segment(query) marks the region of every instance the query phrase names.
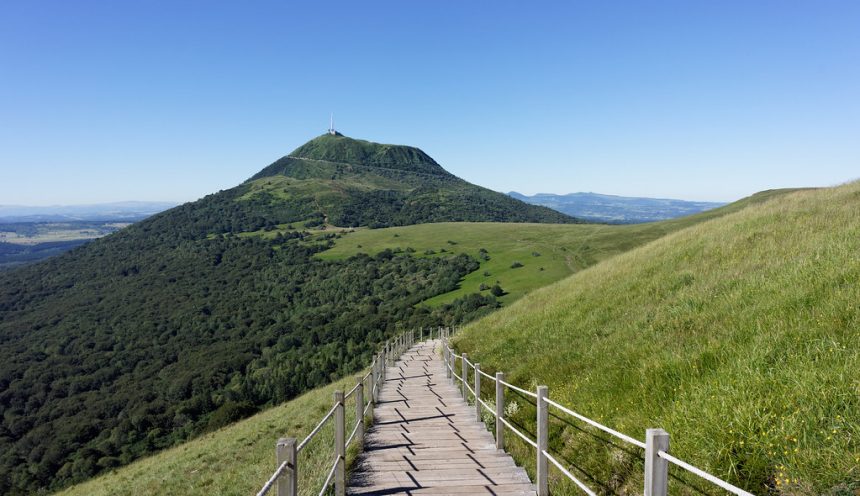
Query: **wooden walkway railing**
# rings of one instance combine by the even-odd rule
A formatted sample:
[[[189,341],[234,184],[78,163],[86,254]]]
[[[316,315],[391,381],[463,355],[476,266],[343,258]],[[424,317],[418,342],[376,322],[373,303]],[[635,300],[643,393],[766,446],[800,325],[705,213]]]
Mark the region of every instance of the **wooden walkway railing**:
[[[450,347],[449,338],[453,334],[450,328],[431,329],[425,337],[423,330],[406,332],[388,341],[374,358],[369,371],[348,394],[336,390],[332,408],[304,440],[297,444],[296,439],[290,438],[279,439],[276,446],[276,470],[257,495],[263,496],[276,487],[278,496],[296,496],[298,492],[297,481],[302,449],[313,439],[328,422],[333,421],[335,425],[334,460],[318,494],[323,495],[333,483],[335,496],[346,495],[346,451],[351,442],[356,442],[359,447],[365,445],[364,421],[368,414],[372,421],[374,405],[378,405],[380,391],[386,379],[386,370],[394,364],[398,357],[415,343],[436,338],[442,341],[442,359],[446,376],[452,386],[458,386],[464,400],[474,399],[474,418],[480,423],[484,409],[495,417],[495,449],[504,450],[506,428],[536,450],[536,496],[549,496],[548,471],[550,463],[586,494],[594,496],[595,492],[579,479],[553,455],[549,448],[548,421],[550,407],[644,451],[644,496],[666,496],[668,489],[668,464],[673,464],[733,494],[740,496],[753,496],[747,492],[721,479],[669,454],[669,434],[661,429],[647,429],[644,442],[624,434],[580,414],[550,399],[547,386],[538,386],[535,391],[529,391],[506,382],[504,372],[498,372],[493,376],[481,370],[480,364],[471,362],[466,353],[458,354]],[[505,419],[505,388],[533,398],[537,407],[535,440],[528,436]],[[349,437],[345,437],[345,401],[353,395],[356,399],[355,425]],[[494,382],[495,405],[488,404],[482,396],[482,378]],[[508,465],[513,471],[518,468]],[[468,493],[461,490],[457,494]]]
[[[456,354],[448,342],[448,335],[443,332],[443,358],[448,377],[452,384],[459,382],[463,397],[467,400],[470,396],[475,400],[476,416],[480,419],[483,408],[492,413],[495,419],[496,447],[504,449],[505,427],[536,450],[536,483],[538,496],[548,496],[548,469],[550,463],[587,495],[595,496],[595,492],[568,470],[549,450],[548,427],[549,408],[553,407],[562,413],[581,421],[631,445],[644,450],[644,496],[666,496],[668,489],[668,464],[671,463],[733,494],[741,496],[753,495],[723,480],[669,454],[669,434],[662,429],[647,429],[645,442],[637,440],[586,417],[550,399],[547,386],[538,386],[534,392],[523,389],[506,382],[504,372],[497,372],[494,377],[481,370],[480,364],[469,361],[467,353]],[[536,423],[536,439],[532,439],[505,419],[505,387],[535,399],[537,408]],[[494,382],[495,404],[493,408],[482,399],[481,386],[482,377]],[[473,376],[471,387],[468,381]]]
[[[275,488],[277,496],[298,496],[298,475],[301,465],[301,452],[329,422],[334,422],[334,457],[327,476],[318,494],[323,495],[333,484],[335,494],[341,496],[346,492],[346,453],[349,446],[354,442],[360,447],[364,445],[364,428],[365,418],[373,419],[373,407],[377,403],[380,390],[386,378],[387,368],[393,365],[398,357],[417,341],[450,334],[450,329],[440,328],[431,329],[425,334],[423,329],[407,331],[385,342],[380,352],[375,355],[370,367],[370,371],[349,392],[335,391],[332,409],[319,422],[313,430],[300,442],[293,438],[280,438],[276,444],[276,470],[256,495],[263,496]],[[345,407],[347,400],[355,397],[355,424],[349,436],[346,436]],[[365,398],[365,391],[369,392]]]
[[[436,495],[536,496],[535,488],[525,470],[517,466],[510,455],[496,448],[495,440],[475,411],[459,393],[459,388],[447,381],[444,363],[440,359],[441,341],[437,339],[417,344],[403,354],[390,370],[375,407],[373,427],[368,431],[363,452],[355,460],[348,483],[347,494],[355,496]]]

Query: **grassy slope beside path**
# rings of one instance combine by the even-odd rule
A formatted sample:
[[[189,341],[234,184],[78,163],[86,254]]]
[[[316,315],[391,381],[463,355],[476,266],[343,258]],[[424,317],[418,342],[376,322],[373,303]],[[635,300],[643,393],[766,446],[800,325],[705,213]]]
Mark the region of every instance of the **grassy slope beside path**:
[[[532,388],[539,383],[549,385],[550,397],[641,440],[647,427],[662,427],[672,435],[672,453],[758,494],[851,494],[860,488],[860,214],[860,182],[832,189],[800,192],[670,235],[538,291],[468,327],[455,343],[488,370],[505,370],[514,382]],[[598,440],[581,424],[566,425],[556,422],[551,431],[555,449],[594,487],[606,492],[641,491],[641,455],[636,449],[629,453]],[[533,412],[522,398],[518,400],[525,407],[515,420],[529,427]],[[533,451],[520,449],[521,460],[532,464]],[[673,481],[675,492],[691,493],[689,486]],[[690,476],[689,483],[708,488]]]
[[[337,388],[347,392],[365,372],[309,392],[293,400],[211,433],[58,493],[65,496],[137,495],[148,494],[171,495],[250,495],[259,490],[275,469],[274,446],[279,437],[295,437],[300,441],[310,432],[333,405],[333,393]],[[333,460],[333,432],[330,422],[299,455],[300,483],[300,495],[317,495]],[[352,431],[355,408],[354,398],[346,401],[347,434]]]

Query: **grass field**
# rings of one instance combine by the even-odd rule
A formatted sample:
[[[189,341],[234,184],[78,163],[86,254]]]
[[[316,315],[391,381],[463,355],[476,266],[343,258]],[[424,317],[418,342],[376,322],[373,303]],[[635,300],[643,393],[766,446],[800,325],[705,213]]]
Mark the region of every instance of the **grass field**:
[[[856,494],[860,486],[860,268],[860,182],[833,189],[799,192],[669,235],[541,289],[467,327],[455,342],[487,371],[504,370],[514,382],[529,388],[546,383],[552,398],[641,440],[647,427],[662,427],[672,435],[672,453],[757,494]],[[641,492],[641,452],[610,445],[583,424],[554,422],[551,431],[553,447],[586,482],[602,493]],[[671,481],[675,494],[694,494],[710,487],[673,469],[671,473],[687,481]],[[533,430],[533,409],[520,397],[523,408],[515,421]],[[534,452],[522,446],[514,450],[525,465],[533,465]],[[576,493],[554,479],[556,494]]]
[[[720,208],[692,216],[655,223],[628,225],[576,224],[474,223],[447,223],[425,224],[381,229],[329,230],[343,234],[334,247],[318,255],[322,259],[344,258],[360,252],[373,254],[386,249],[414,249],[417,256],[443,256],[453,253],[468,253],[481,262],[481,268],[465,277],[459,289],[436,297],[425,302],[431,306],[449,302],[464,295],[478,291],[482,284],[489,288],[498,283],[507,293],[499,299],[504,304],[511,303],[529,292],[557,281],[594,264],[654,240],[671,232],[737,211],[749,205],[788,193],[795,190],[774,190],[761,193]],[[479,251],[483,248],[488,251],[489,260],[481,260]],[[512,267],[517,261],[522,267]]]
[[[216,495],[249,495],[257,492],[275,470],[274,446],[279,437],[294,437],[301,441],[333,405],[333,392],[338,389],[346,391],[352,388],[365,372],[309,392],[293,400],[201,437],[63,491],[57,494],[68,496],[142,495],[146,494],[203,496]],[[333,460],[334,435],[330,422],[299,455],[300,495],[317,495]],[[346,419],[348,427],[353,425],[355,407],[353,398],[346,401]]]

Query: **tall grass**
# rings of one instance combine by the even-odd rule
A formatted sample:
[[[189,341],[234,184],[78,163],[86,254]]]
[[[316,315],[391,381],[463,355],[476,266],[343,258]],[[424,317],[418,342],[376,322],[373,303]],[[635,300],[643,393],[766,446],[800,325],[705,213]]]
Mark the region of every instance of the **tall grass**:
[[[347,392],[366,371],[358,375],[346,378],[324,387],[309,392],[295,399],[219,430],[73,487],[59,493],[66,496],[137,495],[151,494],[166,495],[250,495],[259,490],[275,469],[275,443],[279,437],[294,437],[301,441],[333,405],[333,392],[338,389]],[[334,459],[334,433],[331,421],[299,455],[299,492],[303,495],[317,495]],[[345,410],[348,436],[354,425],[355,401],[354,396],[346,401]]]
[[[530,294],[512,305],[467,327],[455,343],[487,369],[505,370],[515,382],[530,387],[547,384],[552,398],[641,440],[648,427],[661,427],[670,432],[672,453],[757,494],[852,494],[860,488],[860,216],[860,182],[831,189],[798,192],[674,233]],[[603,493],[641,492],[641,452],[605,443],[605,437],[576,422],[556,421],[552,428],[553,449],[571,464],[576,472]],[[673,492],[694,493],[709,486],[673,470]],[[522,398],[523,407],[514,420],[533,430],[533,411]],[[526,466],[532,463],[533,451],[513,449]],[[567,490],[556,485],[557,494]]]

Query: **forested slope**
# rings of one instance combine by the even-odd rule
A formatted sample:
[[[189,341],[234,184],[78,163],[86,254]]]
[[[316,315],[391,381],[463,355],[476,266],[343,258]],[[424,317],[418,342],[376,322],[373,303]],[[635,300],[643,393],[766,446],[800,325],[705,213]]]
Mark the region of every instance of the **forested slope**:
[[[439,220],[576,221],[562,214],[525,204],[454,178],[419,149],[359,141],[341,136],[326,136],[313,140],[243,184],[175,208],[48,261],[0,274],[0,493],[25,494],[78,481],[200,434],[365,366],[374,346],[401,326],[460,323],[497,307],[494,297],[472,294],[431,311],[415,304],[456,288],[459,281],[479,265],[471,256],[452,254],[430,259],[389,251],[329,261],[313,258],[336,234],[310,236],[307,230],[329,223],[368,226],[430,222]],[[272,236],[244,236],[260,230]]]

